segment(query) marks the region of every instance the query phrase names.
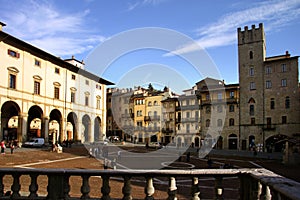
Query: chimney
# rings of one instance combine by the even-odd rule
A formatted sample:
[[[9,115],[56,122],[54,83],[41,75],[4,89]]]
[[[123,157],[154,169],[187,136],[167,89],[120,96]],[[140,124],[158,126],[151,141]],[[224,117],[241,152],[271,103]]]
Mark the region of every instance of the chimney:
[[[2,29],[5,25],[6,27],[6,24],[0,21],[0,31],[2,31]]]
[[[290,58],[290,55],[288,51],[286,51],[286,58]]]

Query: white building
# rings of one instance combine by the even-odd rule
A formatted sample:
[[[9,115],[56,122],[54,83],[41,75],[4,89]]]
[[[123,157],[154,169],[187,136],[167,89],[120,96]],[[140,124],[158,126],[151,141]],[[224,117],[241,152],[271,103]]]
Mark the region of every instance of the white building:
[[[102,140],[105,135],[106,125],[106,85],[112,85],[112,83],[97,76],[89,72],[84,69],[84,63],[77,60],[73,57],[67,60],[63,60],[42,50],[16,38],[2,31],[4,24],[0,22],[0,66],[1,70],[0,89],[0,104],[1,110],[0,139],[9,140],[16,140],[23,142],[33,137],[43,137],[47,141],[62,141],[67,139],[84,142],[90,142]]]

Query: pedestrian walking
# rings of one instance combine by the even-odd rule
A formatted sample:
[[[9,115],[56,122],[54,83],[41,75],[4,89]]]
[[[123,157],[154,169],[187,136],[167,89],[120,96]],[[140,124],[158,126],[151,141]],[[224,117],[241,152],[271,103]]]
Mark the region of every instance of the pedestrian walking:
[[[121,160],[121,151],[118,151],[117,154],[117,159],[118,161]]]
[[[4,140],[2,140],[0,144],[1,148],[1,154],[4,155],[5,153],[5,147],[6,149]]]

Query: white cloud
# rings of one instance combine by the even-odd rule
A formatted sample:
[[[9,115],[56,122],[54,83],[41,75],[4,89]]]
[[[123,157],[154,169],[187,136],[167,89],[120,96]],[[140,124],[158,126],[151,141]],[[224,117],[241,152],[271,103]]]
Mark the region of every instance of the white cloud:
[[[90,30],[85,27],[86,18],[89,14],[89,10],[80,11],[73,13],[65,13],[54,6],[47,1],[33,1],[26,1],[23,5],[19,2],[17,7],[12,4],[2,9],[0,16],[7,25],[5,31],[52,54],[59,56],[66,56],[70,57],[71,55],[84,53],[89,50],[95,45],[97,45],[105,39],[103,36],[94,35]],[[11,6],[15,6],[12,10]]]
[[[131,11],[137,8],[137,7],[149,5],[154,6],[158,5],[168,0],[137,0],[135,3],[131,4],[128,5],[127,11]]]
[[[228,45],[236,43],[236,31],[237,27],[242,27],[246,25],[250,25],[259,23],[263,22],[268,24],[265,28],[266,31],[271,30],[282,28],[284,26],[288,25],[288,22],[292,21],[300,17],[300,0],[283,1],[277,0],[275,1],[268,1],[254,4],[251,8],[246,9],[230,13],[223,16],[216,22],[203,27],[196,30],[197,34],[199,38],[195,40],[202,48],[209,48]],[[175,54],[179,54],[191,52],[197,50],[196,45],[190,45],[188,44],[184,47],[176,50],[168,54],[163,55],[166,56],[170,56]]]

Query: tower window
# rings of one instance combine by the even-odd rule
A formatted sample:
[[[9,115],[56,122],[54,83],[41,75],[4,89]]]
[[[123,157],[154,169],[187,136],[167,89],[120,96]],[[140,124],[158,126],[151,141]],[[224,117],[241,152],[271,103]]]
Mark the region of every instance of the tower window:
[[[250,67],[249,71],[249,75],[252,76],[254,76],[254,68],[252,67]]]
[[[270,107],[270,109],[275,109],[275,102],[274,98],[271,98]]]
[[[286,124],[287,122],[287,116],[282,116],[282,124]]]
[[[266,83],[266,89],[268,89],[272,88],[272,82],[269,80],[267,80]]]
[[[252,59],[253,59],[253,51],[250,51],[249,54],[249,58]]]
[[[255,90],[256,89],[255,84],[255,82],[250,82],[250,90]]]
[[[255,115],[254,114],[254,105],[250,105],[249,110],[250,117],[251,116]]]

